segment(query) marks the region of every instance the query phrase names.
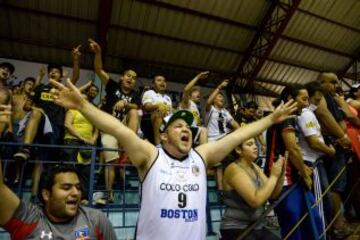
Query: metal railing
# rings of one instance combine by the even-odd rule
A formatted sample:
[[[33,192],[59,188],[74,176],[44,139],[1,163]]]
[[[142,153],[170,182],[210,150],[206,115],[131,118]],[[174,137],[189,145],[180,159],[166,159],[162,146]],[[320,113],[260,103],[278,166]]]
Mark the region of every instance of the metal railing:
[[[90,167],[88,190],[88,201],[90,207],[94,207],[93,200],[93,193],[96,191],[104,191],[104,189],[95,188],[95,186],[99,186],[95,183],[96,167],[104,167],[112,165],[122,168],[126,171],[136,169],[130,164],[108,163],[96,163],[97,156],[100,151],[122,151],[122,149],[106,148],[91,146],[78,146],[62,145],[40,144],[23,144],[8,142],[0,142],[0,147],[6,146],[12,148],[27,147],[33,149],[38,152],[44,148],[59,149],[58,153],[65,149],[74,149],[91,150]],[[111,212],[122,213],[122,225],[114,225],[114,228],[135,228],[135,225],[127,225],[126,217],[126,213],[139,211],[140,203],[136,204],[127,204],[126,199],[126,193],[139,191],[139,189],[132,190],[130,189],[126,189],[125,180],[126,182],[126,174],[120,190],[116,190],[122,195],[122,200],[120,204],[107,204],[102,210],[107,213],[108,217]],[[268,214],[286,198],[301,182],[297,182],[288,189],[275,201],[270,205],[257,221],[250,225],[237,239],[242,239],[245,237],[261,223],[262,223]],[[307,211],[288,233],[284,239],[289,239],[295,230],[305,221],[308,216],[313,223],[311,210],[318,206],[323,197],[329,192],[331,187],[346,169],[346,166],[344,166],[333,181],[329,184],[328,188],[324,190],[319,200],[312,205],[307,201]],[[24,172],[28,164],[68,164],[81,165],[80,163],[74,162],[70,162],[65,160],[61,161],[53,161],[49,159],[31,159],[28,161],[24,162],[21,171],[19,184],[16,191],[19,196],[22,197],[23,193],[27,191],[26,187],[22,188],[24,181]],[[225,207],[219,202],[210,204],[209,199],[207,201],[207,214],[208,234],[214,234],[213,229],[210,211],[210,206],[217,208],[221,211]],[[314,237],[314,239],[321,239],[330,228],[341,211],[341,208],[334,217],[334,218],[327,226],[324,233],[318,233],[315,227],[312,228]],[[7,166],[10,162],[16,162],[10,158],[3,158],[2,161],[4,162],[3,167],[4,176],[6,176]],[[344,203],[348,201],[351,195],[359,184],[360,182],[360,178],[352,188],[344,202]],[[133,180],[138,181],[137,174],[134,174]]]

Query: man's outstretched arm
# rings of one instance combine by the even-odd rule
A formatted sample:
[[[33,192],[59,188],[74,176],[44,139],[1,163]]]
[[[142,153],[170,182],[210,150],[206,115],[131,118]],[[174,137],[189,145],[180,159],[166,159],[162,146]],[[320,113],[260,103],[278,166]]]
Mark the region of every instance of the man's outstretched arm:
[[[209,71],[204,71],[206,72],[202,72],[195,76],[185,87],[183,91],[182,101],[183,107],[188,108],[189,106],[190,94],[191,90],[196,84],[199,80],[207,78],[209,74]]]
[[[288,118],[293,117],[289,115],[297,109],[296,104],[291,100],[285,104],[281,104],[277,107],[273,113],[257,121],[240,128],[221,139],[217,141],[201,145],[196,148],[199,153],[204,159],[208,165],[214,165],[219,162],[223,160],[230,152],[243,142],[248,139],[254,137],[258,135],[273,124],[278,123]]]
[[[110,78],[109,74],[105,71],[104,71],[102,62],[101,49],[100,45],[92,39],[88,39],[89,45],[91,50],[95,53],[94,60],[94,68],[95,72],[98,76],[103,84],[106,86]]]
[[[208,98],[206,102],[206,109],[209,110],[211,106],[211,104],[212,106],[217,95],[222,89],[226,88],[229,82],[230,81],[226,79],[222,81],[213,91]]]
[[[55,103],[60,105],[66,108],[79,110],[95,127],[113,136],[118,140],[119,144],[123,146],[128,155],[131,162],[140,170],[147,170],[157,153],[157,149],[150,143],[141,139],[131,130],[114,117],[100,110],[81,97],[81,94],[77,88],[69,81],[67,83],[68,87],[66,87],[60,83],[52,81],[57,90],[55,90]]]

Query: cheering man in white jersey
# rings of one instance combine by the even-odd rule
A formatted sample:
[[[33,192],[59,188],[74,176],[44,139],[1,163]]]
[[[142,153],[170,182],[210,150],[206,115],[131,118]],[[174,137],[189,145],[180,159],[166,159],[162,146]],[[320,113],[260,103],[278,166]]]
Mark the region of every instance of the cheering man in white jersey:
[[[215,164],[220,161],[242,142],[249,138],[257,135],[273,124],[288,118],[290,113],[296,110],[296,105],[291,101],[285,104],[281,104],[273,113],[226,136],[218,141],[201,145],[194,149],[192,147],[192,134],[190,129],[193,119],[193,115],[184,109],[166,117],[160,129],[162,148],[157,148],[150,143],[141,139],[134,133],[110,115],[101,111],[82,98],[77,88],[68,81],[68,87],[56,82],[52,82],[57,86],[55,93],[56,103],[67,108],[77,109],[100,130],[112,134],[122,144],[129,156],[130,160],[137,169],[142,186],[141,206],[136,233],[136,239],[168,239],[187,239],[206,240],[206,216],[205,212],[207,187],[206,182],[206,166]]]

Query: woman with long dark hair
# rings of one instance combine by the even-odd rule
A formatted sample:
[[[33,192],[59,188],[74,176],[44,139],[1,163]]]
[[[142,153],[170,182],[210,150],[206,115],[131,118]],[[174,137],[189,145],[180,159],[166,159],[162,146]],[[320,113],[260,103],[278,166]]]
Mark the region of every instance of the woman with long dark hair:
[[[258,151],[254,137],[239,145],[234,151],[236,156],[236,160],[229,164],[225,169],[223,182],[224,192],[224,201],[226,208],[221,225],[221,230],[222,240],[229,240],[236,239],[253,223],[259,219],[265,210],[265,204],[269,198],[276,198],[279,194],[282,188],[284,177],[285,158],[281,156],[273,165],[269,178],[265,175],[260,167],[254,163],[258,156]],[[269,230],[265,228],[264,224],[259,224],[256,228],[248,233],[243,239],[250,240],[254,240],[258,239],[265,240],[274,240],[281,239]]]

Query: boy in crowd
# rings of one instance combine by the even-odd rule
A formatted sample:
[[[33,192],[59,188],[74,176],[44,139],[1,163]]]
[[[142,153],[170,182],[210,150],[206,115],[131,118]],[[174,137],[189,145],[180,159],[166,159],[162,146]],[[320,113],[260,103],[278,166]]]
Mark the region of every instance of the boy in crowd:
[[[205,125],[207,127],[208,135],[208,141],[211,142],[216,141],[224,137],[230,132],[229,129],[230,128],[233,130],[239,128],[239,125],[234,119],[229,112],[225,107],[225,99],[223,93],[220,91],[228,86],[228,80],[223,80],[211,94],[208,99],[206,103],[206,107],[207,113]],[[216,166],[216,179],[219,191],[223,190],[222,184],[223,174],[223,170],[221,166]]]
[[[206,79],[210,73],[207,71],[200,73],[193,78],[184,88],[181,102],[179,104],[179,109],[186,110],[190,111],[194,116],[194,123],[192,127],[194,140],[194,143],[202,144],[207,142],[207,129],[203,127],[202,121],[198,105],[199,107],[201,99],[201,95],[200,88],[195,84],[200,80]]]

